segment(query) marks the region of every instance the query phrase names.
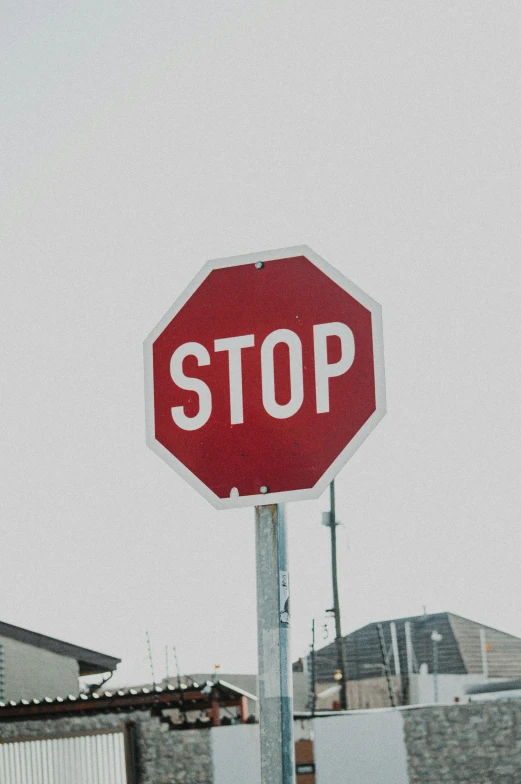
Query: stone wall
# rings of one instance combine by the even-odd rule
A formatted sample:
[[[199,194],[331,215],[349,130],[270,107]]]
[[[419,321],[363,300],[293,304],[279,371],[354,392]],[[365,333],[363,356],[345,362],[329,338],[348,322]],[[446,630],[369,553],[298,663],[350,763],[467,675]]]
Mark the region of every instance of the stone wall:
[[[521,702],[513,701],[484,701],[466,705],[436,706],[410,709],[402,712],[407,753],[410,784],[500,784],[519,784],[521,780]]]
[[[135,732],[139,770],[138,784],[212,784],[212,761],[209,729],[173,731],[156,717],[151,717],[148,712],[135,712],[127,714],[106,714],[79,716],[0,723],[0,740],[27,739],[44,736],[56,736],[64,733],[85,732],[102,729],[120,728],[123,722],[132,720],[135,724]]]

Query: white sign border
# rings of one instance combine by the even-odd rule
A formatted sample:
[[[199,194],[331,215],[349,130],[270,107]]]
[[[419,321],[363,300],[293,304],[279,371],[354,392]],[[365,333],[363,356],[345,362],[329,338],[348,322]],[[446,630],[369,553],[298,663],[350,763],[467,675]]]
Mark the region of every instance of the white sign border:
[[[149,448],[161,458],[217,509],[227,509],[314,499],[320,496],[386,413],[385,376],[381,306],[331,265],[306,245],[300,245],[208,261],[194,278],[144,341],[145,404],[146,420],[146,442]],[[312,488],[274,493],[260,494],[221,499],[155,438],[152,354],[153,343],[211,272],[215,269],[293,257],[304,256],[371,312],[375,377],[376,409],[362,427]]]

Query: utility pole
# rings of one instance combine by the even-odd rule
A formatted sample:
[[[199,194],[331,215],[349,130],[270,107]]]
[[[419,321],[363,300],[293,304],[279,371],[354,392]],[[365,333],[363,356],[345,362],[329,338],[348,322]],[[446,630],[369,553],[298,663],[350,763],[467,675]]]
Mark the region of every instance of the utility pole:
[[[340,706],[342,710],[348,709],[347,694],[347,672],[345,650],[342,637],[341,622],[338,588],[337,559],[336,532],[337,521],[336,520],[336,504],[334,479],[330,485],[330,505],[329,522],[331,541],[332,586],[333,594],[333,610],[335,621],[335,642],[337,658],[337,668],[340,673],[339,683],[340,687]]]
[[[312,640],[310,648],[310,657],[309,680],[309,696],[308,707],[310,708],[311,714],[314,717],[316,710],[316,671],[315,648],[315,619],[312,619]]]

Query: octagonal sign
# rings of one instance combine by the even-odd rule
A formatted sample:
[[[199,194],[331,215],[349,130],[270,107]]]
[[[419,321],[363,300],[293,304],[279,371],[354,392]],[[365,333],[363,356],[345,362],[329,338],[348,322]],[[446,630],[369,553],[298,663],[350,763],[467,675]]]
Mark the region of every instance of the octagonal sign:
[[[218,509],[308,499],[319,496],[385,413],[385,394],[381,310],[378,304],[305,245],[208,262],[145,341],[147,444]]]

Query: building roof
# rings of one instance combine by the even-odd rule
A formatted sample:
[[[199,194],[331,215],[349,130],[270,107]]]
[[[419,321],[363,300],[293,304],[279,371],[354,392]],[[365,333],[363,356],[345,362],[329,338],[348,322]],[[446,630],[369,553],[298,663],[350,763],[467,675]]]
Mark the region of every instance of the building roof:
[[[214,683],[209,682],[200,687],[198,683],[181,689],[170,686],[163,688],[159,687],[134,689],[127,689],[75,696],[27,700],[0,703],[0,722],[22,719],[107,712],[128,712],[147,709],[157,711],[176,708],[186,711],[202,711],[210,709],[214,701],[225,707],[239,705],[242,698],[256,700],[255,696],[224,681],[219,680]]]
[[[75,659],[79,663],[79,675],[91,675],[114,671],[121,660],[115,657],[78,646],[38,633],[34,632],[0,621],[0,637],[8,638],[61,655]]]
[[[510,678],[521,677],[521,639],[493,628],[451,613],[443,612],[390,620],[381,622],[386,650],[392,674],[396,673],[392,652],[391,623],[395,624],[401,673],[407,673],[407,662],[405,624],[410,623],[413,652],[413,669],[417,673],[421,664],[426,664],[429,672],[433,672],[433,648],[430,638],[434,630],[443,636],[438,645],[438,673],[443,674],[483,674],[481,631],[485,634],[486,654],[489,678]],[[358,680],[377,677],[382,674],[382,657],[378,633],[378,624],[374,622],[358,629],[343,638],[346,654],[348,680]],[[316,678],[318,682],[330,682],[337,667],[336,645],[332,643],[316,652]]]
[[[243,673],[228,673],[219,671],[218,675],[221,682],[226,682],[234,686],[233,687],[255,695],[258,694],[258,675],[254,673],[247,674]],[[190,673],[181,677],[182,682],[189,686],[191,682],[203,683],[214,680],[216,676],[215,672],[211,673]],[[176,686],[176,679],[170,675],[169,682]],[[159,685],[167,685],[164,681]]]

